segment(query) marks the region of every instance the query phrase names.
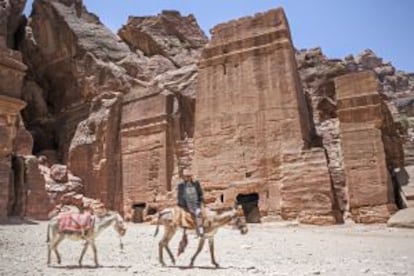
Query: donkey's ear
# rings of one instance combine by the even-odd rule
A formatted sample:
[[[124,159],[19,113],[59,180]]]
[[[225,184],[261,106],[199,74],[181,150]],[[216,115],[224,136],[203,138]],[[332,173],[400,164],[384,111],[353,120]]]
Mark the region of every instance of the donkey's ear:
[[[243,216],[244,215],[244,211],[243,210],[242,205],[238,204],[235,209],[236,209],[236,211],[239,216]]]

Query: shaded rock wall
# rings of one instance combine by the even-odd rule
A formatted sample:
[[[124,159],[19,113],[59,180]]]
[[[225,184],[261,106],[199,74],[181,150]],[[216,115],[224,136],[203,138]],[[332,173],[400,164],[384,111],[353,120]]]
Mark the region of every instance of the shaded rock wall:
[[[31,123],[28,128],[34,132],[36,148],[37,151],[48,149],[58,150],[60,160],[66,162],[70,143],[79,122],[87,118],[90,104],[93,98],[103,92],[108,91],[128,92],[130,87],[139,83],[140,68],[136,63],[127,45],[118,41],[117,37],[107,28],[100,23],[99,19],[84,8],[81,1],[65,1],[49,0],[47,1],[34,1],[33,14],[26,28],[25,39],[21,43],[21,48],[24,55],[24,59],[30,70],[28,80],[35,83],[44,90],[26,97],[33,100],[29,103],[30,110],[34,109],[41,113],[36,120],[27,119]],[[44,144],[38,140],[54,140],[54,144]],[[30,114],[26,117],[33,117],[38,114]],[[25,85],[33,87],[34,83]],[[44,98],[43,103],[39,98]]]
[[[0,3],[0,48],[5,48],[7,47],[11,49],[16,49],[15,40],[15,33],[18,27],[18,26],[22,19],[21,15],[27,0],[1,0]]]
[[[122,203],[121,167],[120,144],[120,138],[118,134],[120,127],[120,116],[122,104],[122,98],[120,93],[106,92],[94,98],[91,104],[88,118],[77,125],[77,129],[71,143],[69,151],[68,166],[71,171],[82,179],[84,184],[84,188],[83,192],[89,197],[101,199],[107,208],[119,210]]]

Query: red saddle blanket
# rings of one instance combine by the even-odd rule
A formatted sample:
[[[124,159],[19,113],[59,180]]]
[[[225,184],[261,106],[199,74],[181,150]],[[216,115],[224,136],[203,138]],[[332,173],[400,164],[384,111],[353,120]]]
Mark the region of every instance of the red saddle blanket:
[[[79,232],[83,232],[92,228],[93,226],[92,217],[91,213],[61,213],[58,218],[59,224],[59,231],[64,232],[64,231]]]

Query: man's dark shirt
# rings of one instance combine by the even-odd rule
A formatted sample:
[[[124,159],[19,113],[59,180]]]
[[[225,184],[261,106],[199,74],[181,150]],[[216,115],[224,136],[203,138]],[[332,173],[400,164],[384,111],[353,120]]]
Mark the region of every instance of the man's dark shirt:
[[[194,181],[190,182],[183,182],[178,185],[178,206],[179,206],[187,210],[187,211],[194,212],[196,208],[200,208],[203,201],[203,194],[200,183],[197,181]],[[187,185],[192,185],[195,189],[196,193],[196,197],[192,198],[191,194],[187,194]]]

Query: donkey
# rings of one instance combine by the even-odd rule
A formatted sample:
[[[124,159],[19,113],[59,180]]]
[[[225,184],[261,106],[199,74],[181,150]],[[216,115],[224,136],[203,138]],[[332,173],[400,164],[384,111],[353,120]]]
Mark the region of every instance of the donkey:
[[[238,206],[237,208],[219,213],[215,211],[205,210],[204,223],[204,230],[205,234],[200,238],[197,250],[191,259],[190,267],[192,267],[196,258],[202,249],[206,239],[208,239],[210,252],[211,262],[216,268],[220,265],[215,261],[214,248],[214,237],[219,228],[229,223],[233,224],[243,235],[247,233],[248,230],[241,206]],[[156,230],[154,236],[158,235],[159,229],[159,225],[163,223],[164,229],[164,235],[159,244],[159,261],[163,267],[165,265],[163,258],[163,249],[165,248],[173,264],[175,264],[175,259],[168,245],[169,241],[172,239],[178,228],[195,230],[196,226],[190,213],[177,206],[178,207],[164,209],[159,214]]]
[[[94,255],[95,266],[98,267],[97,249],[95,243],[95,239],[103,230],[107,229],[110,225],[114,224],[114,228],[118,233],[120,238],[126,234],[126,227],[123,219],[118,212],[108,211],[108,213],[102,216],[89,215],[90,221],[89,227],[85,227],[78,230],[73,230],[61,229],[62,224],[62,220],[66,216],[75,216],[71,213],[61,213],[50,219],[47,230],[48,255],[47,264],[50,265],[51,257],[51,251],[54,251],[56,255],[58,264],[62,262],[57,247],[61,241],[67,238],[73,240],[84,240],[85,242],[78,262],[80,267],[82,264],[82,259],[89,245],[91,245]],[[123,248],[122,241],[120,241],[121,250]]]

